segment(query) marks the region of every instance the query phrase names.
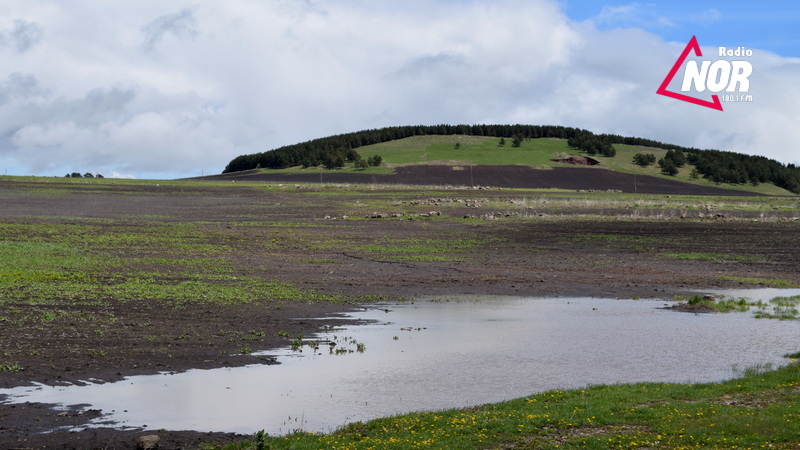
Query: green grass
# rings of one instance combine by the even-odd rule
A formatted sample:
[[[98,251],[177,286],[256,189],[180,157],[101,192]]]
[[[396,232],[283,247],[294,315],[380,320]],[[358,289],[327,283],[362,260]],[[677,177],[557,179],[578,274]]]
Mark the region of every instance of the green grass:
[[[717,299],[706,296],[694,295],[694,296],[686,300],[686,304],[696,306],[704,306],[721,313],[736,312],[744,312],[748,311],[753,307],[764,307],[764,302],[752,302],[742,298],[738,299]]]
[[[249,442],[227,446],[225,450],[269,448],[316,449],[372,449],[443,448],[466,449],[478,448],[581,449],[675,448],[696,449],[739,448],[796,448],[800,441],[800,366],[794,364],[767,372],[761,367],[743,371],[743,378],[717,383],[688,385],[682,384],[647,383],[590,387],[568,391],[554,390],[506,402],[471,408],[409,414],[350,424],[333,433],[319,435],[299,432],[283,437],[268,437],[261,433]]]
[[[766,306],[764,306],[755,313],[756,318],[766,318],[784,320],[796,320],[800,319],[800,313],[797,308],[800,304],[800,296],[796,296],[792,297],[777,297],[770,300],[771,310],[768,310]]]
[[[661,256],[673,259],[696,261],[727,262],[752,262],[763,261],[763,258],[743,255],[736,255],[713,253],[706,253],[690,252],[688,253],[662,253]]]
[[[5,363],[0,363],[0,372],[19,372],[24,370],[24,368],[18,364],[14,363],[10,363],[4,362]]]
[[[290,283],[270,279],[256,273],[258,268],[238,268],[232,246],[243,245],[238,230],[220,231],[219,225],[195,222],[166,224],[156,221],[130,223],[124,220],[105,223],[111,227],[97,226],[96,221],[74,218],[68,223],[7,222],[0,225],[0,317],[0,321],[17,326],[43,324],[59,318],[68,318],[78,323],[92,321],[112,323],[115,319],[112,313],[104,313],[81,311],[84,306],[106,309],[115,302],[135,302],[156,301],[175,308],[183,308],[190,304],[238,305],[257,302],[269,305],[287,301],[316,302],[345,302],[347,298],[337,295],[324,295],[310,289],[302,289]]]
[[[768,302],[759,301],[753,302],[743,298],[735,299],[730,298],[726,299],[717,299],[708,296],[694,295],[693,297],[686,299],[686,304],[696,306],[703,306],[722,313],[733,312],[744,312],[749,311],[753,308],[757,308],[754,313],[754,317],[759,318],[786,320],[796,320],[800,319],[800,311],[797,310],[800,305],[800,296],[788,297],[777,297],[772,299]]]
[[[483,165],[524,165],[543,168],[562,165],[551,161],[556,153],[571,153],[565,140],[544,138],[523,141],[520,147],[512,148],[510,138],[504,147],[499,147],[499,138],[467,136],[417,136],[409,138],[368,146],[358,149],[362,157],[380,153],[388,167],[394,167],[399,165],[418,164]],[[459,143],[459,148],[455,148],[455,143]]]
[[[721,281],[737,282],[744,285],[750,285],[767,286],[779,288],[800,288],[800,284],[790,281],[779,279],[773,279],[754,277],[728,276],[721,275],[716,278]]]

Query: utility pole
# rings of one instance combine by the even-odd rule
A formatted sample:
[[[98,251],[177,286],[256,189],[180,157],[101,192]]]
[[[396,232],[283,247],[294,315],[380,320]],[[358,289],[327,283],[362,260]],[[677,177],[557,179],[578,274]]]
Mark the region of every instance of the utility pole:
[[[471,163],[469,167],[470,169],[470,175],[471,187],[474,187],[473,170],[472,171],[473,167]]]

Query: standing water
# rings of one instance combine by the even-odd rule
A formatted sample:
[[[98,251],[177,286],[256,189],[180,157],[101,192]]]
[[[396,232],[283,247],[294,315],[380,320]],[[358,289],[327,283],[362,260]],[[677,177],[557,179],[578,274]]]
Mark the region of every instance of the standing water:
[[[515,398],[552,389],[565,389],[597,384],[640,382],[710,382],[733,378],[750,366],[787,363],[784,354],[797,351],[800,326],[796,321],[758,320],[751,313],[707,314],[682,313],[663,309],[664,302],[581,298],[526,298],[461,296],[442,299],[387,305],[353,313],[353,317],[375,321],[371,324],[355,326],[314,337],[341,343],[333,348],[323,343],[316,352],[304,345],[302,353],[287,350],[279,354],[280,365],[190,371],[185,373],[130,377],[121,382],[62,387],[37,386],[0,391],[8,402],[36,402],[87,406],[107,413],[101,422],[121,427],[251,433],[263,429],[273,435],[299,430],[329,432],[347,423],[408,412],[470,406]],[[365,350],[335,354],[343,345]],[[799,295],[800,290],[784,291],[779,295]]]

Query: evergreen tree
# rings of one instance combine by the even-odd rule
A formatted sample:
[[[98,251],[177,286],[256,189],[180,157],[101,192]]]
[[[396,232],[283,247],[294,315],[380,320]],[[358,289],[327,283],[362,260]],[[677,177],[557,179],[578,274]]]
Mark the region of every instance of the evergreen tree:
[[[323,157],[323,163],[326,169],[335,169],[343,167],[345,163],[344,157],[341,155],[334,152],[328,152]]]
[[[675,176],[679,172],[673,161],[670,159],[663,158],[659,159],[658,163],[661,168],[661,173],[666,175]]]
[[[633,163],[642,167],[646,167],[656,163],[656,156],[651,153],[636,153],[633,158]]]

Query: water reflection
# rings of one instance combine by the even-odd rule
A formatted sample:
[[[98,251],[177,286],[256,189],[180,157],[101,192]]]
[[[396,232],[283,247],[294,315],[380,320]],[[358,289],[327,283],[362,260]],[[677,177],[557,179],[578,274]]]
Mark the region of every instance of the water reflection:
[[[16,403],[26,401],[67,404],[88,404],[109,414],[108,418],[123,426],[251,433],[263,428],[272,435],[297,430],[328,432],[348,422],[414,411],[468,406],[510,399],[550,389],[636,381],[705,382],[735,377],[741,369],[757,364],[786,364],[783,354],[796,351],[800,328],[797,322],[753,319],[751,314],[687,314],[662,309],[664,301],[609,300],[582,298],[553,299],[496,297],[456,297],[369,309],[354,315],[377,322],[318,336],[329,341],[344,336],[363,344],[366,352],[331,356],[324,345],[314,354],[305,346],[302,355],[288,350],[280,354],[281,365],[187,372],[183,374],[133,377],[115,384],[10,390]],[[800,291],[783,291],[779,295],[800,295]]]

